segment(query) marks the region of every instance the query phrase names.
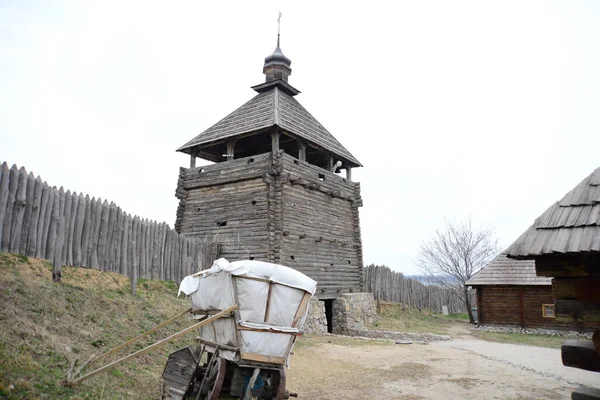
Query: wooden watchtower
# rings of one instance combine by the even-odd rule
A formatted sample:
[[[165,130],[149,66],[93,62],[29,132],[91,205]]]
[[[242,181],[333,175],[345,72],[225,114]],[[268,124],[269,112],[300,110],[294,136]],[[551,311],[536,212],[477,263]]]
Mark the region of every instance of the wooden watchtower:
[[[182,146],[177,150],[191,155],[190,168],[181,168],[176,195],[180,199],[175,226],[176,231],[186,235],[222,242],[221,256],[231,260],[253,259],[279,263],[295,268],[318,281],[319,287],[317,294],[321,299],[336,298],[341,293],[362,292],[362,250],[358,207],[362,206],[359,183],[351,181],[351,168],[362,166],[295,98],[300,92],[288,83],[292,63],[281,51],[278,38],[276,50],[265,59],[264,70],[266,82],[252,87],[258,94],[227,116]],[[198,157],[215,163],[197,168],[196,161]]]

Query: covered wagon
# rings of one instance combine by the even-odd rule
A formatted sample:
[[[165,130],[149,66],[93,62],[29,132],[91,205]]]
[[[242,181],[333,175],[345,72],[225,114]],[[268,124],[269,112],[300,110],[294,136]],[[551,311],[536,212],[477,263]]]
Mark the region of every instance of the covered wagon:
[[[230,263],[224,259],[218,259],[211,268],[186,277],[180,284],[180,291],[190,296],[194,316],[198,319],[206,319],[219,314],[224,315],[199,328],[199,346],[185,348],[171,354],[163,373],[163,397],[175,399],[217,399],[225,395],[236,398],[284,399],[290,396],[285,386],[286,379],[285,370],[289,363],[289,358],[299,332],[307,315],[309,301],[316,289],[316,282],[300,272],[284,266],[258,261],[238,261]]]

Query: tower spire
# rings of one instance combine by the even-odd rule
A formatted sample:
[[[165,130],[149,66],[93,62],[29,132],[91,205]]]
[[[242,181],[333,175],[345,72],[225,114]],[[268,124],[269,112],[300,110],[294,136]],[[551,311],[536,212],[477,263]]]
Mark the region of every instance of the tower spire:
[[[280,29],[282,12],[280,12],[277,20],[278,24],[277,47],[271,55],[265,58],[265,63],[263,68],[263,72],[266,76],[266,82],[281,80],[287,82],[288,78],[291,73],[291,60],[284,56],[280,48]]]
[[[279,10],[279,16],[277,21],[278,23],[278,27],[277,44],[277,48],[281,47],[280,46],[280,25],[282,13]]]

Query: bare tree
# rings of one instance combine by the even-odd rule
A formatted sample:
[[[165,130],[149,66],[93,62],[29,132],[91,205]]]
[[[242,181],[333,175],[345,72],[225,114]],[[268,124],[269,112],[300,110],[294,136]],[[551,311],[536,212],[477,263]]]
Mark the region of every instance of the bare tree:
[[[465,284],[473,275],[487,264],[499,251],[497,240],[492,229],[483,227],[473,228],[470,216],[465,222],[454,223],[444,220],[445,224],[444,228],[436,231],[435,236],[421,245],[417,263],[422,271],[433,279],[440,285],[448,288],[463,301],[467,309],[470,322],[474,322],[468,291]]]

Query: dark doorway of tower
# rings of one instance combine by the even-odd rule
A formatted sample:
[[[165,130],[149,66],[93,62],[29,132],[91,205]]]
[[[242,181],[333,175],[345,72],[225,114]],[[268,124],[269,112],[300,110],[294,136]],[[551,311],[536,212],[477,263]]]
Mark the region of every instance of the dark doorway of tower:
[[[325,300],[320,300],[324,302],[325,309],[325,313],[327,324],[327,332],[329,333],[333,333],[333,299],[323,299]]]

